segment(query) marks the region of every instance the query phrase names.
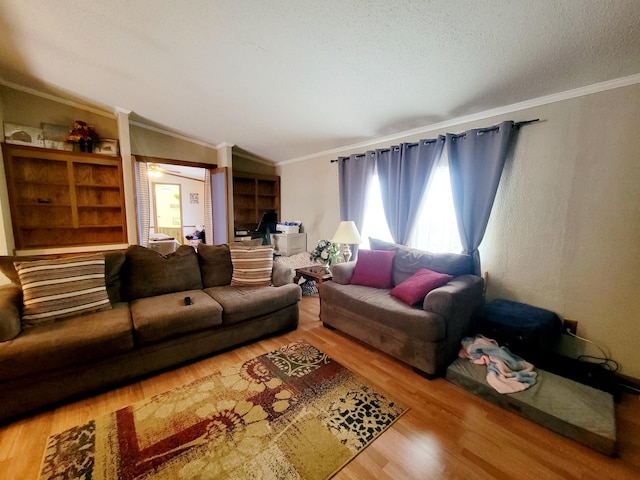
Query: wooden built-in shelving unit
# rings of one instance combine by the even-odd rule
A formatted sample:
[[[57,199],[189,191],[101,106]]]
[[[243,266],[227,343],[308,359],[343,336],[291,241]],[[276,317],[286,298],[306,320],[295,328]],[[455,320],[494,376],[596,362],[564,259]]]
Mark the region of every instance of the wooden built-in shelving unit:
[[[279,219],[280,217],[280,177],[278,176],[255,174],[251,173],[233,172],[233,181],[234,223],[236,229],[254,229],[260,220],[264,211],[269,210],[276,210]]]
[[[7,144],[2,144],[16,250],[28,249],[127,243],[122,164],[120,157],[55,150]]]

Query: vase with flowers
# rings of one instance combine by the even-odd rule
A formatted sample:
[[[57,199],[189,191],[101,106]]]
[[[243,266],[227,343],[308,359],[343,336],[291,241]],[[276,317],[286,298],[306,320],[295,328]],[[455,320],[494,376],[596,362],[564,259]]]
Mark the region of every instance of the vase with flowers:
[[[85,121],[76,120],[71,128],[67,137],[67,141],[73,144],[74,148],[74,151],[78,151],[92,153],[94,144],[99,138],[99,137],[94,127],[89,125]]]
[[[324,265],[329,273],[329,267],[339,259],[339,245],[328,240],[323,239],[318,241],[317,245],[314,250],[310,254],[310,260],[318,262]]]

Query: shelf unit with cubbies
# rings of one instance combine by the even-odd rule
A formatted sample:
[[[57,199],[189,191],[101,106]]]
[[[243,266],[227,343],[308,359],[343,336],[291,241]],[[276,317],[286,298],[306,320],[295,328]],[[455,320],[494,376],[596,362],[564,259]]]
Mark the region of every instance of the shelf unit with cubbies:
[[[55,150],[8,144],[2,144],[16,250],[77,246],[117,244],[127,242],[121,157]]]
[[[278,176],[238,172],[233,172],[233,181],[234,223],[236,229],[255,229],[261,218],[264,211],[269,210],[275,210],[280,219],[280,177]]]

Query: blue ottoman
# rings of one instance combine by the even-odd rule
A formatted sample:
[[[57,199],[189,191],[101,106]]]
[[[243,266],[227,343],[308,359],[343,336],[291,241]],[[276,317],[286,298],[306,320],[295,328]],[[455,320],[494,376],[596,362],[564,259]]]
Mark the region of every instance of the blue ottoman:
[[[509,350],[535,365],[544,365],[549,359],[554,345],[560,338],[562,330],[562,321],[554,312],[522,303],[501,299],[497,299],[487,302],[474,313],[472,320],[476,332],[495,340],[502,346],[506,346]]]

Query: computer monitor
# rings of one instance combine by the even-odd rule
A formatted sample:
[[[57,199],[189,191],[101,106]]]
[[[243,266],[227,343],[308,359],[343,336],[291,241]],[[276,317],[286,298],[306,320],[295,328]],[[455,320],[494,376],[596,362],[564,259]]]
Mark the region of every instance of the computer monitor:
[[[266,234],[277,233],[277,212],[274,210],[266,210],[263,214],[261,219],[255,231]]]
[[[279,233],[277,230],[277,212],[274,210],[266,210],[263,214],[261,219],[256,229],[252,234],[252,238],[262,238],[263,240],[262,245],[271,245],[271,239],[270,235],[274,233]]]

